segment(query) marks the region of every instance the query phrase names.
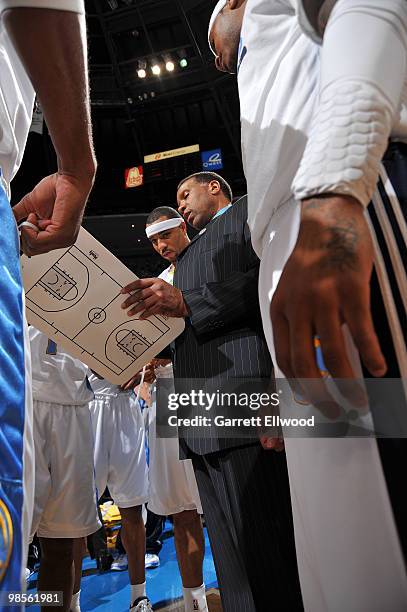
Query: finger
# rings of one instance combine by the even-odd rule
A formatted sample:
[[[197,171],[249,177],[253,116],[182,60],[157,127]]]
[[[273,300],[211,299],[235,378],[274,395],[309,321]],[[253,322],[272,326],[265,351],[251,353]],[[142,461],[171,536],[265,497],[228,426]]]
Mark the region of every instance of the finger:
[[[145,310],[155,306],[158,302],[157,298],[153,293],[153,295],[145,300],[138,300],[134,306],[127,312],[128,316],[132,316]]]
[[[138,279],[130,283],[123,287],[120,293],[125,294],[131,293],[135,291],[149,287],[155,283],[157,279],[153,278],[145,278],[143,279]]]
[[[139,289],[130,295],[121,305],[121,309],[125,309],[129,307],[133,304],[137,304],[154,295],[154,291],[150,288],[145,289]]]
[[[50,250],[66,248],[72,245],[76,239],[77,232],[72,233],[72,232],[63,231],[58,227],[51,223],[52,224],[47,225],[46,229],[39,232],[33,237],[25,231],[28,228],[23,228],[22,236],[24,237],[27,247],[30,251],[31,256],[49,252]]]
[[[159,306],[144,310],[140,316],[140,320],[145,320],[152,316],[157,314],[160,313],[161,310]]]
[[[38,227],[42,230],[44,230],[51,225],[52,225],[52,220],[50,219],[38,219],[37,221]]]
[[[319,337],[324,365],[333,378],[341,394],[355,406],[360,408],[367,409],[368,399],[363,386],[357,381],[349,359],[339,315],[332,313],[328,308],[318,316],[317,331]]]
[[[278,312],[277,308],[273,310],[273,303],[272,301],[271,311],[272,313],[273,335],[276,354],[276,360],[279,368],[285,376],[292,390],[293,394],[299,398],[304,396],[304,393],[299,383],[296,381],[293,370],[291,366],[290,343],[290,333],[287,319],[284,315]]]
[[[264,450],[274,450],[278,452],[279,452],[284,449],[284,444],[279,438],[267,436],[268,435],[264,435],[260,436],[260,442]]]
[[[131,294],[125,301],[121,303],[121,307],[122,309],[126,309],[133,305],[134,304],[136,304],[140,302],[140,298],[139,294],[141,290],[138,290]]]
[[[387,365],[381,349],[379,341],[375,331],[370,308],[370,300],[369,291],[367,288],[363,294],[354,294],[352,298],[347,301],[343,309],[344,317],[364,365],[371,374],[376,377],[383,376],[387,370]]]
[[[314,343],[314,328],[310,314],[304,310],[294,315],[290,330],[290,340],[291,362],[295,377],[299,383],[305,395],[305,398],[310,402],[328,418],[334,418],[338,417],[341,411],[339,406],[327,389],[324,383],[319,369],[317,365]]]
[[[21,245],[23,251],[26,255],[31,256],[37,254],[35,248],[39,233],[39,229],[35,229],[35,230],[28,226],[23,226],[20,231],[20,235]]]
[[[27,218],[27,217],[32,209],[30,203],[30,198],[31,194],[26,194],[17,204],[13,206],[13,213],[17,223],[21,220]]]
[[[271,307],[271,315],[273,334],[277,365],[286,377],[291,379],[295,377],[291,367],[290,348],[290,338],[288,322],[285,316],[276,309],[278,308],[273,308],[273,301]]]

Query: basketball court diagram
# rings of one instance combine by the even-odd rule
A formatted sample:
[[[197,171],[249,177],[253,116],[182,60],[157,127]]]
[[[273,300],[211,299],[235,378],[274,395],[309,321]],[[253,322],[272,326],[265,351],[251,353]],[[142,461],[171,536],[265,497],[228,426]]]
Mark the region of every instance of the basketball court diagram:
[[[130,317],[120,306],[127,297],[120,293],[122,288],[137,277],[89,234],[82,227],[77,242],[72,247],[31,258],[23,256],[22,265],[27,316],[28,321],[62,346],[67,352],[80,359],[95,371],[112,382],[119,384],[127,381],[153,357],[172,341],[184,328],[184,319],[174,319],[163,316],[153,316],[146,320],[140,320],[138,316]]]

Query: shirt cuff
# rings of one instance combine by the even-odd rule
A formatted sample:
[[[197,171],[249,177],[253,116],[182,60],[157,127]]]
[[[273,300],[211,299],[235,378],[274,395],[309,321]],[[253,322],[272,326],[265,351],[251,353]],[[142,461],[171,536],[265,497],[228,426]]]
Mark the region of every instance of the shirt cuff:
[[[85,14],[84,1],[82,0],[0,0],[0,13],[8,9],[17,8],[28,8],[49,9],[73,12],[81,14]]]

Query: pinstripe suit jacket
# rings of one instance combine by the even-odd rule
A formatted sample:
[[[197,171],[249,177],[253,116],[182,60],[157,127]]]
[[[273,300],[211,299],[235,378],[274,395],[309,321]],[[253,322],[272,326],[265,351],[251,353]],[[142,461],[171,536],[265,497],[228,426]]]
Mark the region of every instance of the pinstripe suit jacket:
[[[272,370],[271,360],[263,333],[258,297],[258,281],[259,261],[252,247],[247,220],[247,198],[243,197],[223,214],[210,222],[191,242],[189,246],[178,259],[173,284],[181,290],[191,313],[184,332],[175,342],[174,369],[175,383],[181,379],[209,379],[217,388],[222,389],[222,381],[238,378],[270,378]],[[181,430],[182,448],[186,445],[197,454],[205,454],[242,444],[242,439],[210,438],[197,437],[193,428]]]

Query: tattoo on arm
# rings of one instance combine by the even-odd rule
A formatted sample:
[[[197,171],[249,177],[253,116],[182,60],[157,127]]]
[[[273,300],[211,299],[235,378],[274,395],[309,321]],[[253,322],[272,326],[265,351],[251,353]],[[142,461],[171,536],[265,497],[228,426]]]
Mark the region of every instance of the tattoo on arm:
[[[303,212],[308,213],[314,210],[319,211],[318,215],[321,220],[321,212],[325,211],[324,220],[327,223],[321,229],[320,233],[315,237],[314,248],[323,252],[324,256],[321,265],[326,272],[335,270],[340,272],[353,271],[357,269],[358,261],[357,251],[360,244],[361,237],[359,230],[359,225],[356,217],[348,214],[344,218],[333,212],[327,208],[325,198],[313,198],[303,202]]]

